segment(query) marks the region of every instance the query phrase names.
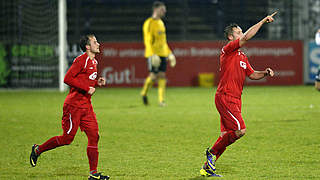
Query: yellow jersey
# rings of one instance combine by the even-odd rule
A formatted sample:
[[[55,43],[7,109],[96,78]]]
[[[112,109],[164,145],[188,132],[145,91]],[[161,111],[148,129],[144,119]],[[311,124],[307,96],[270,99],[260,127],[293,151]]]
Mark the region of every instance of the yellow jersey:
[[[155,54],[162,57],[166,57],[170,54],[172,53],[167,43],[166,36],[166,29],[164,24],[162,20],[160,19],[154,19],[151,17],[146,20],[145,21],[143,25],[143,33],[145,49],[145,56],[146,58],[151,56]]]

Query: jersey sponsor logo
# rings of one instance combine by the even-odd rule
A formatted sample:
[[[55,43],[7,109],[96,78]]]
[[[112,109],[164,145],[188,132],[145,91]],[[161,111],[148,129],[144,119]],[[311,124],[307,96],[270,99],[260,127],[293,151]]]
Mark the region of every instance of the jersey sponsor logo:
[[[241,61],[240,62],[240,67],[243,67],[241,68],[246,69],[247,67],[245,62]]]
[[[89,77],[89,79],[94,80],[97,78],[97,72],[92,73]]]

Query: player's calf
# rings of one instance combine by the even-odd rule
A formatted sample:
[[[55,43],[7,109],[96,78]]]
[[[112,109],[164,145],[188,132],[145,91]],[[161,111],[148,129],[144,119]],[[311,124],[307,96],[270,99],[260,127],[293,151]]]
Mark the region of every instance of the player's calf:
[[[60,146],[65,145],[69,145],[73,142],[74,138],[74,135],[64,134],[62,136],[58,136],[57,138],[59,142],[58,142]]]

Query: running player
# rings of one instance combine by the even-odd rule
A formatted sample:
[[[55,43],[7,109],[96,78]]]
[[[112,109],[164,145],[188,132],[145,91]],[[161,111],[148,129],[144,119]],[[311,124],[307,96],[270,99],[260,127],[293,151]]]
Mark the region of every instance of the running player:
[[[206,152],[207,160],[199,172],[203,176],[221,176],[215,173],[216,168],[215,165],[215,161],[220,157],[227,147],[243,136],[247,130],[241,114],[241,96],[246,75],[253,80],[258,80],[268,76],[273,76],[274,74],[273,69],[267,68],[263,71],[255,71],[251,66],[246,55],[238,49],[242,47],[256,34],[263,24],[272,22],[274,21],[273,17],[276,13],[276,12],[271,15],[264,18],[259,22],[251,27],[244,33],[243,33],[241,28],[236,24],[231,24],[225,28],[225,36],[229,41],[222,49],[220,55],[220,79],[215,97],[215,104],[220,116],[221,134],[211,149],[208,148]]]
[[[40,154],[58,147],[71,144],[79,128],[86,133],[88,138],[87,153],[90,169],[88,180],[104,179],[102,180],[109,179],[109,177],[97,172],[98,158],[98,146],[99,136],[97,120],[91,102],[91,97],[95,92],[95,86],[103,86],[107,83],[103,77],[97,78],[97,66],[98,62],[95,58],[96,54],[100,52],[99,47],[100,45],[94,35],[90,34],[81,38],[80,43],[80,47],[84,53],[76,58],[71,66],[65,75],[64,82],[70,86],[70,91],[65,100],[63,107],[62,125],[63,133],[61,136],[56,136],[49,139],[41,145],[33,144],[30,159],[30,164],[34,167],[36,166],[37,160]]]

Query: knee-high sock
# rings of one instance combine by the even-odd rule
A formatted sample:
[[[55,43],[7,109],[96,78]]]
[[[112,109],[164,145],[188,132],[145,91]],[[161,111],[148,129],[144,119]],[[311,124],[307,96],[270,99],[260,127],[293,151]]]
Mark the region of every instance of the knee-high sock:
[[[152,86],[154,83],[151,78],[150,76],[148,77],[147,77],[144,83],[143,90],[142,88],[141,94],[142,96],[146,96],[148,92],[148,91]]]
[[[216,142],[213,146],[210,151],[218,157],[218,156],[220,157],[225,150],[227,146],[228,146],[235,142],[235,141],[240,138],[235,134],[235,131],[229,131],[221,137],[218,138]]]
[[[97,170],[98,160],[98,154],[99,156],[98,147],[96,146],[87,146],[87,154],[89,162],[90,170],[91,171],[95,171]]]
[[[87,154],[89,162],[90,170],[90,172],[95,171],[97,171],[98,159],[99,154],[98,149],[99,134],[98,131],[92,130],[91,130],[86,131],[86,132],[88,139]]]
[[[164,102],[164,98],[166,86],[166,79],[164,78],[160,78],[158,81],[158,95],[160,104],[162,102]]]
[[[44,152],[55,148],[60,146],[67,145],[68,145],[73,141],[74,137],[75,136],[69,135],[63,135],[61,136],[56,136],[51,138],[41,145],[39,145],[38,152],[36,153],[40,154]]]
[[[219,136],[212,148],[210,149],[210,152],[214,154],[216,155],[216,160],[218,160],[218,159],[222,154],[225,150],[226,148],[223,149],[216,153],[217,154],[213,153],[213,150],[212,149],[216,144],[220,142],[222,138],[223,137]],[[204,166],[205,168],[209,168],[207,165],[207,161],[205,161]]]
[[[227,148],[225,148],[221,149],[216,155],[215,153],[216,157],[216,160],[218,160],[218,159],[222,154],[225,150]],[[219,136],[214,145],[213,146],[213,147],[223,139],[221,138],[223,137]],[[210,151],[212,151],[211,149]]]

